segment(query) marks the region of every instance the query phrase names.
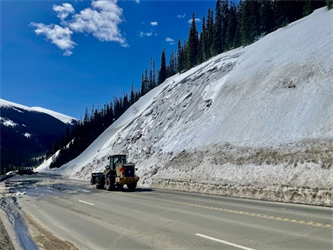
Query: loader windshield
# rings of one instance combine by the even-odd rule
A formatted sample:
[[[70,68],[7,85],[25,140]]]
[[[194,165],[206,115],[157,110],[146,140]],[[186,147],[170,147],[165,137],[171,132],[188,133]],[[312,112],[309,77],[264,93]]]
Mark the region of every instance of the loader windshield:
[[[127,162],[127,156],[125,155],[114,155],[116,156],[112,156],[110,159],[110,163],[111,169],[115,169],[116,165],[120,163],[123,164]]]
[[[123,155],[119,157],[119,162],[124,164],[124,162],[125,164],[127,160],[125,155]]]

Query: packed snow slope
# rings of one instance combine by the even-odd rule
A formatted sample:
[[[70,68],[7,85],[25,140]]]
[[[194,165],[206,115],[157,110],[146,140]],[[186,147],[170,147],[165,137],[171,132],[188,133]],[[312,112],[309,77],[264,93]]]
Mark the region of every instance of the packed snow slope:
[[[107,163],[107,155],[114,153],[128,153],[131,161],[137,164],[141,185],[252,198],[332,206],[333,172],[332,162],[333,153],[333,12],[323,8],[310,15],[270,34],[249,46],[224,53],[182,74],[175,75],[144,96],[110,127],[81,155],[61,168],[53,171],[74,177],[88,179],[92,172],[101,171]],[[39,171],[49,171],[47,162],[39,167]]]

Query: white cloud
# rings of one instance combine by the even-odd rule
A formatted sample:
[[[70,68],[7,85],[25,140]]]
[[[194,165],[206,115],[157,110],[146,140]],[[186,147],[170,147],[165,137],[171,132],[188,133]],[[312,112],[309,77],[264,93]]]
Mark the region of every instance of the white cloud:
[[[137,4],[138,3],[139,5],[140,1],[141,0],[135,0]]]
[[[169,37],[168,37],[164,40],[167,42],[172,45],[173,44],[175,44],[174,39],[173,39]]]
[[[76,43],[71,40],[71,36],[73,32],[67,27],[62,27],[58,25],[54,25],[54,24],[47,25],[40,23],[31,23],[30,25],[37,28],[34,32],[38,35],[42,35],[41,34],[45,35],[46,39],[50,41],[61,49],[65,51],[63,55],[68,56],[72,54],[71,50],[73,49],[76,44]]]
[[[186,14],[182,14],[184,15],[178,15],[177,18],[182,19],[184,19],[186,16]]]
[[[154,21],[155,22],[150,22],[151,26],[158,26],[158,22]]]
[[[68,15],[74,13],[75,11],[72,5],[68,3],[63,3],[63,5],[53,5],[53,9],[56,13],[57,11],[57,17],[61,19],[63,21],[66,17],[67,19]]]
[[[154,34],[151,32],[147,32],[145,33],[141,31],[139,35],[141,37],[147,36],[148,37],[152,36]]]
[[[60,48],[65,51],[64,55],[68,56],[72,54],[72,50],[76,44],[76,43],[72,41],[71,36],[74,32],[79,33],[91,34],[99,40],[102,41],[112,41],[120,43],[124,47],[128,47],[126,40],[121,33],[118,27],[119,24],[123,22],[122,17],[122,9],[117,4],[117,0],[92,0],[91,7],[87,8],[72,16],[72,17],[69,21],[65,21],[69,14],[76,13],[72,5],[67,3],[60,5],[53,5],[53,9],[61,20],[61,26],[54,24],[46,25],[42,23],[36,23],[32,22],[30,25],[37,28],[34,32],[38,35],[45,35],[46,39]]]
[[[121,18],[122,13],[122,9],[117,5],[117,0],[112,0],[108,1],[104,0],[92,1],[92,8],[87,8],[83,10],[78,14],[74,15],[72,20],[68,22],[68,27],[75,32],[89,34],[90,32],[94,36],[101,41],[112,41],[119,42],[122,46],[126,47],[128,46],[126,41],[123,37],[118,27],[119,24],[123,21]]]
[[[201,19],[200,18],[196,18],[195,21],[196,23],[201,22]],[[192,19],[191,18],[188,22],[190,25],[192,23]]]

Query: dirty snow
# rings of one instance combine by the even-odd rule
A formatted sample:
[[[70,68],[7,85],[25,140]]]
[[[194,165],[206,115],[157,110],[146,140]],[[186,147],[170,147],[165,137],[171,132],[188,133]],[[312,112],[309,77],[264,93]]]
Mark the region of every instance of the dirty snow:
[[[14,246],[14,249],[26,249],[37,250],[38,248],[34,242],[32,241],[28,232],[24,217],[20,208],[17,202],[16,197],[9,197],[3,196],[3,192],[0,197],[0,217],[5,227],[5,229],[8,233],[10,240]],[[12,249],[9,243],[8,247],[2,244],[1,249]]]
[[[77,178],[89,179],[91,172],[102,170],[107,163],[107,155],[114,153],[128,153],[131,161],[137,164],[141,185],[207,193],[292,202],[332,206],[333,174],[332,160],[333,156],[333,76],[333,12],[322,8],[310,15],[270,34],[251,45],[224,53],[182,74],[178,74],[169,78],[162,84],[144,96],[128,110],[78,157],[59,169],[53,170],[48,169],[49,161],[42,164],[37,171],[49,171]]]

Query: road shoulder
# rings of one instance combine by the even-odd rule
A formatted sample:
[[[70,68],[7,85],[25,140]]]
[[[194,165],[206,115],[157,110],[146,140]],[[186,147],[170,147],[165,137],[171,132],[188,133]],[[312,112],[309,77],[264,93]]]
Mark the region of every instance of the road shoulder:
[[[37,245],[40,249],[55,250],[61,249],[64,250],[78,250],[73,243],[59,239],[54,234],[49,231],[34,219],[29,213],[25,212],[24,211],[24,216],[31,236],[33,240]]]
[[[0,246],[0,250],[15,250],[15,248],[11,240],[3,223],[0,215],[0,240],[1,244]]]

